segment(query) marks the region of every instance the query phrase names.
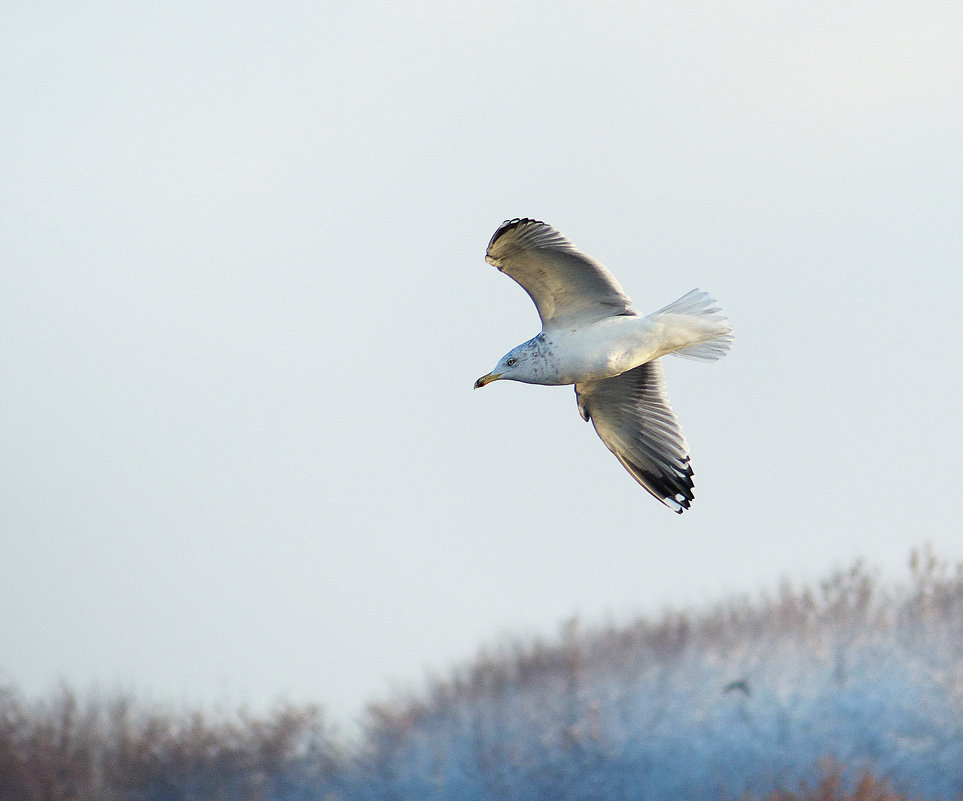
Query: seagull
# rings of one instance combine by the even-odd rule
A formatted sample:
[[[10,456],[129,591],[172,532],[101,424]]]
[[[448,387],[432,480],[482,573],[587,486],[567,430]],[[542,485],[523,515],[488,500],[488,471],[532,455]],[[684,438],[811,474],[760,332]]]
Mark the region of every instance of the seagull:
[[[630,299],[604,265],[580,251],[556,229],[536,219],[518,218],[505,221],[493,234],[486,251],[486,261],[516,281],[532,298],[541,320],[542,332],[503,355],[493,370],[475,381],[476,390],[500,379],[545,385],[574,385],[578,409],[585,422],[591,421],[599,437],[633,478],[650,494],[679,515],[689,508],[694,496],[688,444],[667,397],[660,358],[668,353],[704,361],[717,361],[729,351],[733,338],[732,328],[714,300],[704,291],[694,289],[666,307],[644,317],[630,308]]]

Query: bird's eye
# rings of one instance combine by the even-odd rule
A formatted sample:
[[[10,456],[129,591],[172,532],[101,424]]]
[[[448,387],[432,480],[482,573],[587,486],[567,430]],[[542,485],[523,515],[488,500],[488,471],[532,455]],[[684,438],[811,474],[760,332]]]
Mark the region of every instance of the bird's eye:
[[[511,358],[506,361],[507,366],[511,367],[515,365],[516,364],[516,360],[515,358]]]

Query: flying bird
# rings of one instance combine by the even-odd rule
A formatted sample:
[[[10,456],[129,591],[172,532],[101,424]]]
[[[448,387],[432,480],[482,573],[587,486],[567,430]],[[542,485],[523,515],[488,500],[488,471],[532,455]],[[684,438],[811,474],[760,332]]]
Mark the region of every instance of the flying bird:
[[[476,389],[500,379],[547,385],[574,384],[578,408],[583,420],[592,422],[599,437],[635,480],[659,501],[678,514],[689,508],[694,496],[688,444],[666,395],[660,357],[670,353],[704,361],[716,361],[729,351],[733,339],[732,328],[711,296],[695,289],[656,312],[643,316],[630,309],[630,300],[611,273],[595,259],[579,251],[567,238],[545,222],[524,218],[505,221],[490,238],[485,260],[516,281],[532,298],[542,323],[541,333],[503,355],[493,370],[475,381]]]

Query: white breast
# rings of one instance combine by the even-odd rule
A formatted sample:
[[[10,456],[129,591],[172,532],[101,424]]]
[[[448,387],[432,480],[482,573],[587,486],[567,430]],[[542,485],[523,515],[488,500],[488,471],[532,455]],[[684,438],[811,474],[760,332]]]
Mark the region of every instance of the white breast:
[[[554,354],[558,361],[559,383],[575,383],[605,379],[618,375],[661,355],[659,327],[643,317],[619,316],[605,319],[577,329],[560,329],[545,333],[545,344]]]

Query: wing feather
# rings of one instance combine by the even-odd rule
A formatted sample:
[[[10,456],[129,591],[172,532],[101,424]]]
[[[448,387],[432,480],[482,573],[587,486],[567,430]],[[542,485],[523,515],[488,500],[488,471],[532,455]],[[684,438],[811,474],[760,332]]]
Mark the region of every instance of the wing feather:
[[[514,219],[503,222],[490,240],[486,253],[486,261],[514,279],[531,297],[539,313],[543,328],[569,324],[575,321],[586,323],[626,313],[631,302],[610,272],[597,261],[576,249],[570,241],[546,223],[530,219]]]
[[[675,512],[681,513],[689,508],[694,496],[689,451],[683,432],[667,398],[661,363],[656,359],[613,378],[576,384],[575,389],[580,413],[586,421],[591,420],[597,433],[605,445],[643,488]]]

